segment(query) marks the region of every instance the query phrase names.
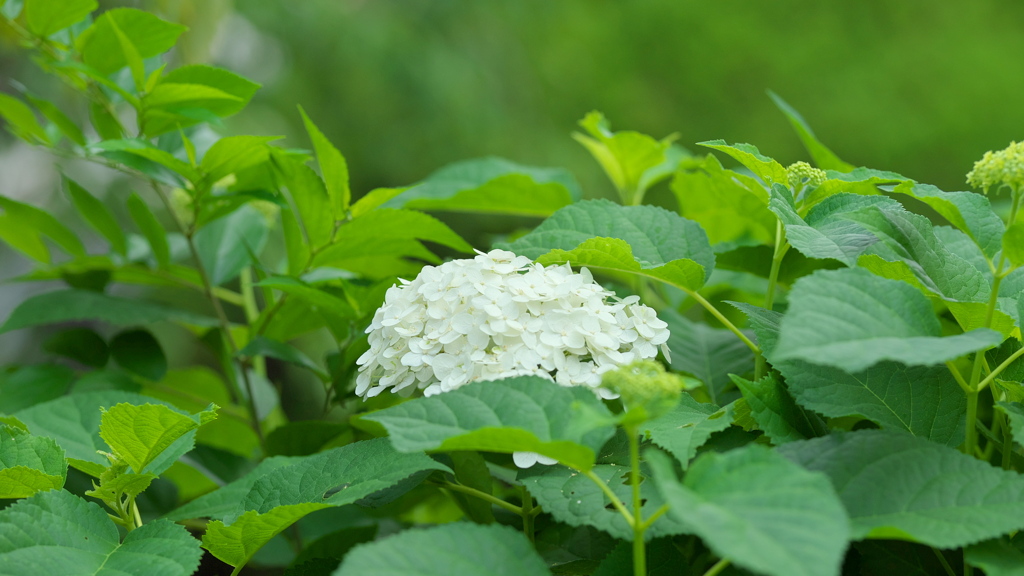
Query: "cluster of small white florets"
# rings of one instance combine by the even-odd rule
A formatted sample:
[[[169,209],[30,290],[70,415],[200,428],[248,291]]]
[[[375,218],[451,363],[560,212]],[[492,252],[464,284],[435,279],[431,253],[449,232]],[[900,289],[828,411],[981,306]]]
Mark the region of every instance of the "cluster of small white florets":
[[[471,259],[455,260],[436,267],[424,267],[415,280],[391,287],[367,330],[370,348],[358,360],[357,394],[369,398],[389,389],[404,396],[420,389],[428,396],[452,390],[471,382],[534,374],[567,386],[588,386],[604,398],[615,395],[601,386],[601,374],[617,367],[657,355],[658,345],[668,355],[669,330],[652,309],[639,303],[636,295],[621,299],[595,282],[586,268],[577,273],[567,265],[546,267],[508,251],[494,250]]]

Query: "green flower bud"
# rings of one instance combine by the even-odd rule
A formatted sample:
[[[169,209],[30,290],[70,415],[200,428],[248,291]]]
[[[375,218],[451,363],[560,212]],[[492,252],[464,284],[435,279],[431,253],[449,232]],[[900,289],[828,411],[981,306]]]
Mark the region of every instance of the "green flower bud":
[[[637,361],[613,371],[604,374],[601,385],[619,394],[629,414],[639,413],[642,420],[653,419],[671,410],[678,402],[684,388],[683,379],[678,375],[666,372],[662,364],[648,360]]]
[[[1024,141],[1020,142],[1011,142],[1009,146],[1003,150],[986,152],[982,158],[976,162],[971,172],[967,173],[967,181],[971,186],[981,189],[986,195],[992,187],[1006,186],[1016,193],[1024,190]]]
[[[801,161],[793,164],[786,168],[789,184],[793,190],[797,190],[804,184],[812,188],[819,186],[827,180],[827,176],[825,171],[813,167],[805,162]]]

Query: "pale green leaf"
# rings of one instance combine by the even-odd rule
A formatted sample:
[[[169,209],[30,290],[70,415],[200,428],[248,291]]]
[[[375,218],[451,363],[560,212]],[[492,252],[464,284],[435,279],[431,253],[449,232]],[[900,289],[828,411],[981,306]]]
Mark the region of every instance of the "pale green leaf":
[[[0,239],[7,243],[10,247],[43,264],[51,264],[51,254],[41,234],[28,224],[10,214],[0,214]]]
[[[147,468],[157,457],[183,436],[216,417],[216,407],[212,406],[206,411],[190,416],[186,415],[160,404],[149,404],[137,405],[125,403],[119,403],[103,412],[99,429],[101,438],[137,473],[150,472]]]
[[[732,405],[721,408],[713,404],[700,403],[687,394],[683,394],[680,403],[670,412],[656,419],[643,423],[639,429],[653,442],[673,454],[685,470],[699,448],[707,442],[711,435],[729,428],[733,422]]]
[[[778,449],[782,454],[810,470],[823,472],[829,476],[850,516],[853,539],[871,538],[908,540],[940,548],[956,548],[1024,528],[1024,479],[1017,473],[996,468],[985,462],[951,448],[903,433],[878,430],[862,430],[854,433],[835,433],[828,437],[786,444]]]
[[[127,241],[123,229],[108,208],[99,200],[71,179],[65,177],[64,180],[73,203],[78,211],[85,220],[110,243],[111,248],[116,252],[122,255],[127,255]]]
[[[64,484],[68,466],[64,451],[53,439],[37,436],[33,436],[23,430],[0,424],[0,498],[7,499],[28,497],[39,491],[60,490]]]
[[[960,444],[964,437],[965,395],[945,366],[907,366],[894,362],[882,362],[861,371],[849,373],[836,368],[795,360],[790,360],[773,364],[785,377],[789,390],[800,405],[829,417],[859,416],[875,422],[882,428],[903,431],[954,447]]]
[[[1016,222],[1007,228],[1002,239],[1002,253],[1014,267],[1019,267],[1024,266],[1024,222]]]
[[[709,154],[698,163],[685,163],[676,173],[671,185],[681,215],[700,224],[707,232],[711,243],[730,242],[764,244],[773,244],[775,235],[775,216],[767,210],[768,195],[762,184],[751,177],[725,170],[713,154]]]
[[[954,336],[942,337],[940,324],[928,300],[920,291],[903,282],[881,278],[864,270],[852,269],[818,271],[797,281],[789,294],[790,308],[782,320],[778,343],[769,359],[774,362],[793,359],[837,367],[848,372],[858,372],[886,359],[919,366],[937,364],[1001,343],[1003,337],[995,331],[982,329]]]
[[[900,184],[913,181],[912,180],[893,172],[860,167],[844,172],[826,169],[827,180],[817,187],[807,192],[802,199],[803,207],[812,207],[824,199],[832,195],[842,193],[851,193],[861,195],[876,195],[880,193],[878,187],[879,185]]]
[[[14,97],[0,92],[0,115],[8,124],[7,128],[16,136],[31,143],[49,144],[49,138],[43,128],[39,123],[34,113],[26,104]]]
[[[735,375],[730,375],[733,381],[741,391],[751,411],[751,416],[769,439],[776,445],[823,435],[829,431],[825,423],[817,414],[803,409],[797,405],[784,386],[774,375],[770,374],[757,381],[750,381]]]
[[[154,258],[160,267],[166,267],[170,262],[170,250],[167,238],[166,232],[146,203],[138,194],[132,193],[127,202],[129,213],[139,230],[148,242]]]
[[[824,170],[833,170],[844,172],[851,171],[855,167],[843,161],[828,148],[819,141],[804,118],[791,106],[775,93],[769,90],[768,95],[787,118],[817,166]]]
[[[455,523],[418,530],[407,530],[379,541],[359,546],[350,552],[332,576],[548,576],[552,573],[522,533],[508,526]]]
[[[408,188],[376,188],[368,193],[352,204],[350,211],[351,217],[355,219],[381,206],[387,205],[392,199],[408,190]]]
[[[128,64],[112,26],[114,22],[134,47],[141,58],[150,58],[166,51],[173,47],[179,35],[185,31],[186,27],[163,20],[150,13],[132,8],[117,8],[105,12],[87,29],[76,39],[76,46],[85,64],[104,74],[115,72]]]
[[[145,140],[135,139],[123,139],[119,140],[106,140],[91,146],[102,155],[106,152],[124,152],[141,157],[154,162],[190,180],[195,181],[199,179],[197,171],[187,162],[180,160],[170,153],[154,146]]]
[[[98,7],[98,3],[94,0],[27,0],[24,4],[24,14],[26,23],[30,31],[44,38],[82,20]]]
[[[351,198],[348,168],[345,159],[335,146],[330,142],[308,117],[303,109],[298,107],[306,129],[313,144],[326,188],[330,201],[331,213],[336,221],[344,219],[348,210]]]
[[[720,151],[729,155],[752,172],[768,186],[775,184],[780,184],[784,186],[788,184],[788,177],[785,167],[773,159],[761,154],[755,146],[743,143],[729,145],[723,139],[698,143],[698,145]]]
[[[632,131],[611,132],[606,120],[600,112],[591,111],[579,123],[589,134],[589,136],[574,132],[573,137],[589,151],[602,167],[626,203],[639,204],[648,188],[671,174],[684,154],[681,150],[671,148],[671,144],[677,135],[671,135],[659,141],[647,135]]]
[[[49,120],[66,136],[72,141],[80,146],[86,146],[86,141],[84,135],[78,125],[60,110],[57,106],[50,102],[34,96],[26,91],[23,91],[26,98]]]
[[[415,399],[393,407],[364,415],[363,419],[381,423],[388,431],[391,441],[398,450],[405,452],[428,450],[446,451],[473,450],[509,453],[521,451],[536,452],[578,469],[587,470],[594,465],[597,451],[612,434],[611,415],[590,389],[575,387],[563,387],[540,377],[522,376],[503,380],[473,383],[439,395]]]
[[[183,527],[164,520],[149,522],[127,534],[122,541],[117,527],[100,506],[77,497],[66,491],[48,491],[18,502],[0,512],[0,564],[6,574],[57,574],[81,576],[109,576],[144,573],[148,576],[189,576],[198,568],[201,552],[198,541]]]
[[[317,248],[330,243],[335,227],[335,217],[332,212],[331,201],[322,179],[308,166],[300,160],[289,157],[274,149],[271,153],[272,161],[294,203],[307,240],[310,246]],[[302,263],[303,267],[308,263],[305,259]]]
[[[216,319],[142,300],[114,297],[88,290],[59,290],[34,296],[24,301],[14,310],[0,329],[0,333],[22,328],[70,321],[99,320],[118,325],[146,324],[163,321],[173,321],[200,326],[212,326],[217,324]]]
[[[595,237],[586,240],[572,250],[555,249],[535,259],[537,263],[547,266],[568,263],[578,268],[584,267],[609,273],[623,273],[634,274],[658,280],[685,290],[694,291],[702,287],[706,279],[704,269],[694,261],[689,259],[678,259],[659,266],[645,268],[634,256],[630,245],[622,239]]]
[[[232,136],[220,139],[207,151],[202,160],[200,166],[210,182],[216,182],[228,175],[264,162],[268,159],[269,155],[267,143],[279,137],[251,136]]]
[[[145,88],[146,81],[145,74],[145,65],[142,58],[131,40],[121,31],[116,18],[110,18],[108,23],[118,42],[122,54],[127,64],[133,79],[135,86],[137,92],[142,92]]]
[[[159,79],[159,83],[149,89],[145,98],[146,112],[142,119],[143,132],[151,137],[214,118],[230,116],[242,110],[259,88],[258,84],[224,69],[205,65],[195,64],[176,68]]]
[[[388,207],[463,212],[498,213],[545,217],[582,197],[579,187],[572,175],[563,169],[524,166],[501,158],[489,157],[454,163],[435,172],[422,181],[406,189],[382,189],[370,193],[367,197],[372,199],[375,192],[398,196],[384,204]],[[362,199],[353,208],[353,216],[356,217],[356,207],[366,199]]]
[[[78,236],[51,214],[39,208],[4,197],[0,195],[0,207],[6,215],[30,227],[37,232],[49,238],[71,256],[85,256],[85,249]]]
[[[735,565],[772,576],[833,576],[839,573],[850,532],[842,504],[824,475],[805,470],[763,446],[751,445],[724,454],[707,453],[696,460],[681,483],[677,480],[669,459],[660,453],[648,453],[647,458],[654,472],[653,479],[658,491],[670,506],[669,515],[699,537],[720,557],[727,558]]]

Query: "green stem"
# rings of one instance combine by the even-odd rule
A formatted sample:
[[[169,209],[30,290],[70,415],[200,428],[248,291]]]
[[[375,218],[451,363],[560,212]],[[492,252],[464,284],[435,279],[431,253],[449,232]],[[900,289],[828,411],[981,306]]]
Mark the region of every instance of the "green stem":
[[[581,473],[595,483],[610,500],[612,504],[626,520],[630,526],[634,526],[634,520],[633,516],[626,508],[624,504],[612,490],[608,487],[606,483],[602,480],[592,471],[584,471],[580,470]]]
[[[1002,412],[998,412],[1002,426],[1003,440],[1001,450],[1001,467],[1005,470],[1010,470],[1012,466],[1012,461],[1013,441],[1012,430],[1007,418]]]
[[[716,576],[721,573],[724,569],[728,567],[731,563],[728,559],[722,558],[720,560],[704,573],[704,576]]]
[[[732,332],[758,356],[761,352],[760,348],[755,344],[730,321],[713,305],[697,292],[695,291],[686,290],[686,293],[693,298],[725,326],[729,330]]]
[[[941,565],[942,565],[948,576],[956,576],[956,575],[949,563],[940,550],[933,548],[931,549],[935,554]]]
[[[778,277],[782,262],[789,248],[789,245],[785,238],[785,230],[780,220],[776,220],[776,236],[775,245],[765,298],[763,307],[768,310],[772,310],[778,281]],[[754,377],[755,381],[760,380],[765,371],[767,362],[763,354],[758,354],[756,358],[755,371]]]
[[[445,489],[469,495],[480,499],[510,511],[517,515],[522,515],[524,512],[523,508],[471,487],[446,481],[439,481],[434,484]]]
[[[1024,355],[1024,347],[1011,354],[1011,355],[988,374],[988,375],[978,386],[979,391],[984,389],[1001,373],[1008,368],[1010,364]]]
[[[642,508],[639,444],[639,435],[636,427],[626,427],[625,431],[628,437],[629,441],[631,468],[630,473],[630,482],[632,489],[633,520],[632,524],[633,532],[633,546],[634,576],[646,576],[647,572],[646,563],[646,555],[644,537],[646,526],[643,520]]]
[[[247,322],[247,324],[250,328],[250,334],[254,323],[259,318],[259,310],[256,301],[251,268],[247,267],[241,271],[239,278],[240,280],[240,288],[243,299],[243,308]],[[262,376],[266,377],[266,358],[262,356],[257,356],[252,359],[254,370]]]
[[[645,529],[650,527],[655,521],[668,512],[670,509],[668,505],[664,505],[657,510],[648,518],[644,520],[643,524]]]
[[[521,486],[522,498],[522,503],[521,514],[523,525],[523,531],[527,538],[531,543],[535,541],[534,530],[534,525],[533,502],[532,496],[525,486]]]
[[[981,373],[984,362],[985,350],[979,350],[975,355],[970,380],[968,385],[967,396],[966,435],[964,453],[974,456],[977,445],[977,434],[976,429],[978,402],[978,396],[980,389]],[[987,308],[985,320],[983,327],[990,328],[997,302],[998,294],[1002,278],[1003,257],[1001,258],[995,275]]]
[[[973,389],[967,391],[967,407],[964,452],[966,454],[974,456],[977,445],[977,418],[978,396],[978,391]]]
[[[962,389],[965,393],[969,393],[970,389],[968,384],[961,374],[957,368],[951,361],[947,361],[945,364],[952,375],[958,384]]]

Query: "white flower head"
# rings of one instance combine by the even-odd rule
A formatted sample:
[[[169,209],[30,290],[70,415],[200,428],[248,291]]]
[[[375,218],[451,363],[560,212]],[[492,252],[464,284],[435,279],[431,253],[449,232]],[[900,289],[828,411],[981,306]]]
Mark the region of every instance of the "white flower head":
[[[604,398],[610,391],[601,387],[601,374],[624,364],[656,356],[659,346],[667,354],[668,327],[652,309],[639,303],[636,297],[621,299],[595,282],[587,268],[575,273],[568,264],[546,267],[509,251],[493,250],[470,259],[455,260],[436,267],[426,266],[412,282],[404,281],[388,290],[367,331],[370,348],[358,359],[357,394],[369,398],[387,390],[407,396],[420,389],[428,396],[449,391],[471,382],[525,375],[539,375],[564,386],[586,386]]]

